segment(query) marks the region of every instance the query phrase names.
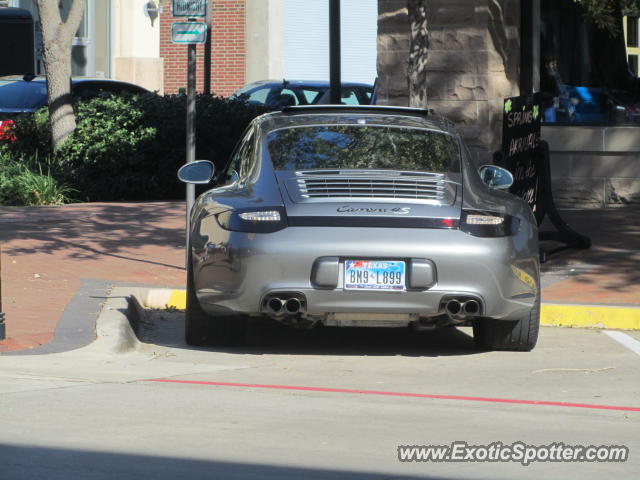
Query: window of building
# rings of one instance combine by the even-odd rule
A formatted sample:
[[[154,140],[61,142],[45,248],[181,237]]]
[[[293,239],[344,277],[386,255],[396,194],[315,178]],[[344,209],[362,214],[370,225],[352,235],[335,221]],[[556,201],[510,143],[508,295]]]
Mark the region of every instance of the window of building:
[[[628,57],[628,61],[629,67],[632,73],[636,76],[638,76],[638,55],[629,55]]]
[[[638,40],[638,16],[631,22],[619,16],[619,30],[626,32],[626,38],[622,35],[612,36],[609,31],[599,28],[588,18],[580,4],[571,0],[541,0],[540,61],[540,89],[543,95],[542,105],[544,122],[562,124],[640,124],[640,117],[637,113],[640,105],[640,80],[637,75],[639,49],[626,46]]]
[[[635,16],[627,16],[626,19],[626,42],[628,47],[639,47],[639,17]]]

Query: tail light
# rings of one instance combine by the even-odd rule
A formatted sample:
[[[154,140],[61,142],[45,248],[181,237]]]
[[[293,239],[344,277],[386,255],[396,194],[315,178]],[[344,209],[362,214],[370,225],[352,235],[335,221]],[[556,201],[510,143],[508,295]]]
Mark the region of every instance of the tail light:
[[[228,211],[216,215],[217,222],[222,228],[232,231],[258,233],[272,233],[283,229],[288,226],[285,209],[282,207],[264,207],[262,208],[247,208]]]
[[[512,216],[494,212],[478,211],[462,211],[460,228],[465,232],[474,236],[481,237],[501,237],[515,235],[519,228],[519,220]]]

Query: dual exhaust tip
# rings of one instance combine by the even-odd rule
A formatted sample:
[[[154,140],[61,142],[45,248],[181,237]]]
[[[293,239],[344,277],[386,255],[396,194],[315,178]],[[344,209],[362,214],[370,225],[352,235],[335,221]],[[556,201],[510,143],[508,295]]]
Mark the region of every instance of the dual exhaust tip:
[[[299,294],[288,295],[277,295],[268,297],[265,301],[264,308],[267,314],[274,317],[292,316],[305,311],[306,302],[304,297],[300,298]],[[473,317],[481,314],[481,305],[479,301],[475,299],[455,299],[450,299],[445,302],[445,310],[447,315],[454,320],[463,320],[469,317]]]
[[[303,311],[304,311],[304,301],[297,297],[284,298],[277,296],[273,296],[266,300],[265,311],[271,316],[278,317],[290,315],[295,315]]]
[[[450,318],[456,320],[463,320],[468,317],[478,316],[481,312],[481,307],[479,302],[474,299],[463,300],[451,299],[445,302],[445,311]]]

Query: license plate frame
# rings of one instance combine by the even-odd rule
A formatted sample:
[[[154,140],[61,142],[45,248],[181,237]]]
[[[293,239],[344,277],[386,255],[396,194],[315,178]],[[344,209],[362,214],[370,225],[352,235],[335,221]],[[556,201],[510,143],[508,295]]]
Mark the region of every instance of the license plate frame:
[[[344,278],[343,286],[345,290],[355,291],[400,292],[406,290],[406,262],[402,260],[371,260],[345,259],[343,268]]]

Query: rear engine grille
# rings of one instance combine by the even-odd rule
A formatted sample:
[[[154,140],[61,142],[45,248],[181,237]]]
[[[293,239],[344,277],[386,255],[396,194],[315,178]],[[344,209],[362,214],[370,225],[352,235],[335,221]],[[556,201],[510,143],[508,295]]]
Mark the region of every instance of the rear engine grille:
[[[380,175],[365,177],[361,175],[355,176],[339,175],[316,178],[309,176],[299,176],[296,180],[302,198],[387,198],[433,200],[439,201],[444,199],[446,191],[444,175],[434,174],[420,176],[386,176]]]

